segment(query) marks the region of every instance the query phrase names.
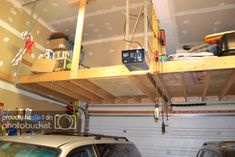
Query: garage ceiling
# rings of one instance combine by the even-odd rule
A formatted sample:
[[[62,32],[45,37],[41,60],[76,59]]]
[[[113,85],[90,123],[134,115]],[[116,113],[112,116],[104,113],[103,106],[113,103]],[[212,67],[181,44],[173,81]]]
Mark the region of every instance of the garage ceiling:
[[[153,0],[160,19],[161,27],[166,30],[167,40],[167,53],[175,53],[176,49],[181,49],[182,45],[187,44],[194,44],[202,41],[204,36],[207,34],[235,29],[235,21],[232,20],[235,14],[235,0],[206,0],[202,1],[188,0]],[[125,0],[96,0],[96,2],[88,4],[85,24],[85,28],[83,36],[83,44],[88,47],[87,51],[91,56],[93,53],[95,44],[101,43],[100,50],[95,49],[95,51],[104,51],[108,53],[111,53],[122,50],[124,46],[123,37],[123,29],[125,21],[125,17],[124,13],[125,9]],[[73,38],[75,33],[75,29],[78,9],[76,6],[70,6],[67,4],[67,0],[41,0],[36,7],[36,13],[41,14],[41,18],[51,27],[55,30],[64,32],[68,34]],[[131,13],[136,15],[143,4],[143,0],[130,0],[131,4]],[[143,36],[143,26],[140,24],[137,31],[138,37]],[[110,42],[114,41],[119,47],[111,48],[107,41]],[[19,0],[23,4],[32,0]],[[133,25],[135,21],[131,20]],[[120,62],[118,59],[117,63]],[[142,19],[141,23],[143,23]],[[138,40],[142,39],[135,39]]]
[[[213,33],[226,31],[235,29],[235,21],[233,20],[235,13],[235,0],[205,0],[201,1],[189,0],[158,0],[154,1],[158,11],[159,16],[163,28],[167,29],[168,49],[168,53],[176,52],[174,48],[181,49],[182,45],[189,44],[195,44],[203,41],[205,35]]]

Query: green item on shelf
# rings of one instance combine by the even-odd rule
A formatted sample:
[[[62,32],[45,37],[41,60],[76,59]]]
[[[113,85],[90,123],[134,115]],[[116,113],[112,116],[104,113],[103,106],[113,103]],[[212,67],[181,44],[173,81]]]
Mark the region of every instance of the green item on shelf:
[[[72,63],[68,63],[66,66],[66,69],[71,70]]]

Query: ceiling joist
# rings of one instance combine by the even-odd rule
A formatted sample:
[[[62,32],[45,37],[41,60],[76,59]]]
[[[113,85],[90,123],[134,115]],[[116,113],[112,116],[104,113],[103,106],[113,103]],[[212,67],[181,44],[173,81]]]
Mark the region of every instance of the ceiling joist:
[[[220,102],[229,90],[235,81],[235,71],[233,71],[232,75],[230,77],[226,82],[223,89],[222,90],[221,95],[220,93],[219,98]]]
[[[204,87],[202,95],[202,101],[205,101],[205,98],[207,94],[209,86],[209,84],[211,76],[210,71],[208,71],[206,75],[205,80]]]

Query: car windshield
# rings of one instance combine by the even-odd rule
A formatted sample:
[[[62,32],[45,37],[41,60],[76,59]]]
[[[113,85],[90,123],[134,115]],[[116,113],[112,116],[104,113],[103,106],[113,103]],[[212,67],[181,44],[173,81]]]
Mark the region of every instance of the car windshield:
[[[35,145],[20,143],[8,142],[4,142],[0,141],[0,157],[57,157],[59,154],[59,150],[54,148],[47,147]]]

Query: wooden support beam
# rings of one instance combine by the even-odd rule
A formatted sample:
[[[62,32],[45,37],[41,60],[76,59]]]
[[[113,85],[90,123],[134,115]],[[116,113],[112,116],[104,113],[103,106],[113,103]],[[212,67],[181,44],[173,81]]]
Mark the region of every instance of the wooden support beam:
[[[232,75],[230,77],[226,82],[223,89],[222,90],[221,95],[220,93],[219,98],[220,102],[227,93],[235,81],[235,71],[233,71]]]
[[[71,83],[77,85],[75,86],[79,86],[79,87],[84,89],[94,94],[98,95],[98,96],[103,98],[104,99],[108,100],[109,102],[113,102],[114,104],[114,99],[115,99],[117,98],[108,92],[104,90],[98,86],[91,82],[87,80],[82,79],[84,80],[74,80],[70,81]]]
[[[229,69],[233,69],[235,68],[234,59],[235,61],[235,56],[222,56],[224,57],[206,58],[194,59],[193,61],[191,60],[180,60],[176,61],[162,62],[162,69],[160,69],[160,73],[172,73],[183,72],[202,71],[214,70],[218,70],[223,69],[221,70]]]
[[[209,86],[209,84],[211,77],[210,71],[207,71],[207,74],[206,74],[204,87],[202,95],[202,99],[203,103],[205,100],[205,98],[207,94]]]
[[[98,68],[84,69],[80,69],[77,74],[76,79],[89,79],[98,78],[117,77],[127,76],[138,75],[143,75],[149,73],[141,71],[137,73],[132,73],[123,65],[117,65],[117,66],[97,67]],[[61,71],[57,72],[48,73],[38,74],[33,74],[29,75],[21,76],[19,80],[19,83],[33,83],[40,82],[57,81],[70,80],[70,72],[68,71]]]
[[[23,87],[25,87],[31,90],[32,90],[37,93],[37,94],[46,96],[47,98],[51,98],[56,100],[57,99],[58,101],[62,101],[67,103],[75,101],[77,99],[75,99],[71,97],[57,92],[57,91],[44,87],[39,84],[35,84],[35,83],[33,84],[24,84]]]
[[[92,101],[88,98],[83,96],[76,93],[70,89],[67,89],[54,84],[55,83],[50,83],[46,82],[48,83],[37,83],[42,86],[58,92],[59,93],[63,94],[67,96],[69,96],[77,100],[81,100],[86,102],[89,103]]]
[[[76,30],[74,46],[73,56],[72,61],[71,70],[71,74],[70,78],[73,79],[77,77],[77,73],[79,68],[79,62],[80,58],[81,46],[83,31],[84,26],[85,14],[87,0],[80,0],[80,2],[78,16]]]
[[[181,76],[183,90],[184,94],[183,93],[184,97],[186,103],[187,101],[187,89],[185,80],[184,75],[184,73],[180,73],[180,78]]]
[[[52,81],[56,81],[69,80],[70,78],[70,72],[68,71],[61,71],[57,72],[48,73],[38,74],[34,74],[22,76],[20,76],[19,81],[20,84],[29,83],[46,82]]]
[[[15,82],[15,78],[12,76],[4,72],[0,72],[0,79],[8,82],[13,83]]]
[[[155,89],[154,91],[155,87],[152,83],[147,75],[143,76],[129,76],[129,78],[142,92],[149,97],[152,101],[153,102],[155,103],[156,101],[156,93]],[[142,77],[147,77],[151,84],[151,88],[148,88],[145,83],[144,84],[141,80],[144,78]]]
[[[27,66],[32,67],[33,63],[32,63],[29,61],[23,58],[22,60],[22,64],[26,65]]]
[[[57,81],[59,82],[54,82],[54,84],[64,88],[70,90],[74,93],[78,94],[89,99],[90,100],[91,100],[96,103],[102,103],[102,100],[104,100],[100,97],[82,88],[81,88],[78,86],[74,84],[69,82],[70,81]]]

